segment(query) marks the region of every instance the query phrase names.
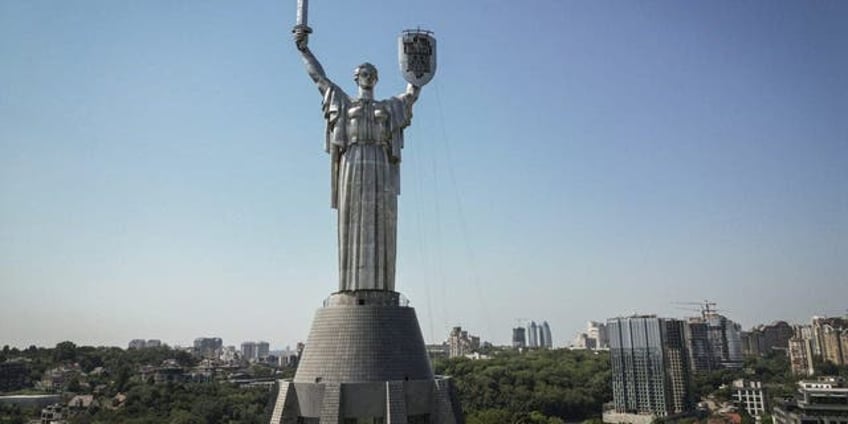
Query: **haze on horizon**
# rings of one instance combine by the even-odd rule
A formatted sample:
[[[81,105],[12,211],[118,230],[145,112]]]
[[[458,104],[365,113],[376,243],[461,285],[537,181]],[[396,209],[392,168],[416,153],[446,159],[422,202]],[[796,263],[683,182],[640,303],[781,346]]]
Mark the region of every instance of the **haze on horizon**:
[[[843,315],[848,307],[848,15],[848,3],[839,1],[597,2],[592,1],[484,2],[330,2],[310,1],[311,46],[332,79],[351,94],[353,67],[367,60],[380,69],[379,98],[399,93],[405,87],[397,66],[396,38],[402,29],[420,27],[433,30],[439,43],[437,75],[424,89],[406,137],[399,209],[398,290],[413,302],[427,343],[442,341],[454,324],[497,344],[509,343],[510,329],[522,320],[549,321],[557,347],[567,345],[587,321],[637,313],[681,317],[693,314],[673,304],[708,300],[745,328],[779,319],[801,324],[814,315]],[[247,4],[220,1],[68,2],[9,0],[0,3],[0,292],[0,346],[51,346],[66,339],[82,344],[125,346],[131,338],[156,338],[170,344],[190,345],[195,336],[219,336],[227,345],[266,339],[275,350],[305,339],[314,311],[337,285],[334,212],[329,206],[329,179],[319,95],[307,77],[290,37],[296,2],[259,0]]]

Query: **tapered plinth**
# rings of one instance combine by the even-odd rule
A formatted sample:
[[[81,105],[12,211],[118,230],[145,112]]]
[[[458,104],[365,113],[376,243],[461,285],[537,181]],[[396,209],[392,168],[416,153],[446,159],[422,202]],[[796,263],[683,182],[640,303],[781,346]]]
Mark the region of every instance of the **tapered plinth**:
[[[381,291],[359,291],[333,294],[317,313],[294,379],[290,381],[281,381],[271,424],[306,422],[319,424],[340,423],[349,418],[382,420],[390,424],[409,423],[434,423],[447,424],[464,422],[451,380],[433,375],[426,349],[414,309],[401,304],[398,293]]]

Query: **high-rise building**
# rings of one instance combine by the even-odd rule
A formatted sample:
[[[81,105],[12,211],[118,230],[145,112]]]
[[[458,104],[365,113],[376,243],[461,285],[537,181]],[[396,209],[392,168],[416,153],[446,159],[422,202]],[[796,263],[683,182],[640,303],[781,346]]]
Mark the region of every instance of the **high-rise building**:
[[[697,373],[712,370],[716,368],[716,364],[714,360],[713,350],[711,345],[709,328],[708,324],[699,318],[691,319],[687,322],[685,327],[686,333],[685,332],[690,361],[689,361],[692,371]]]
[[[760,356],[761,354],[759,347],[761,343],[760,340],[761,333],[753,331],[752,332],[746,331],[741,331],[740,334],[740,340],[742,347],[743,355],[750,356]]]
[[[822,343],[822,356],[824,361],[830,362],[836,365],[844,365],[844,358],[840,338],[842,332],[841,328],[833,326],[829,324],[825,324],[821,327],[820,336]]]
[[[538,347],[543,348],[545,347],[547,342],[544,334],[542,325],[540,323],[537,328],[538,334]]]
[[[784,321],[776,321],[768,325],[760,325],[745,333],[745,338],[742,342],[743,346],[743,350],[744,354],[761,356],[771,354],[774,350],[785,352],[788,348],[788,340],[795,335],[795,329]]]
[[[817,349],[815,337],[813,332],[812,325],[794,325],[793,327],[794,333],[793,337],[797,338],[810,340],[810,343],[812,347],[812,354],[813,356],[817,355],[818,350]]]
[[[258,358],[258,354],[257,343],[250,341],[246,341],[241,344],[241,352],[243,360],[250,361],[254,361]]]
[[[743,357],[741,335],[741,326],[724,316],[717,313],[708,311],[702,318],[707,325],[709,343],[712,350],[712,359],[714,364],[726,368],[740,368],[743,364]]]
[[[534,348],[539,346],[538,341],[539,341],[538,336],[538,327],[534,321],[531,321],[527,328],[528,347]]]
[[[794,337],[788,341],[788,349],[791,369],[794,375],[798,375],[813,376],[814,370],[812,341],[810,338]]]
[[[527,346],[526,337],[526,330],[522,327],[513,328],[512,335],[512,344],[513,348],[523,348]]]
[[[795,332],[793,328],[786,321],[776,321],[769,325],[763,326],[763,331],[764,335],[763,342],[764,343],[763,350],[771,351],[778,350],[785,352],[788,347],[788,340],[793,337]]]
[[[540,347],[551,349],[553,346],[552,337],[550,327],[547,321],[543,321],[542,325],[539,327],[540,341]]]
[[[700,309],[700,316],[689,318],[686,326],[686,337],[691,369],[696,372],[720,368],[740,368],[743,364],[743,351],[748,350],[750,344],[753,339],[741,331],[741,326],[716,311],[714,302],[705,301]]]
[[[453,328],[446,343],[448,345],[449,357],[460,357],[478,350],[480,346],[480,341],[479,337],[471,335],[466,331],[462,330],[462,327],[458,326]]]
[[[262,341],[260,341],[256,343],[257,349],[257,358],[260,359],[264,359],[268,357],[270,353],[270,346],[268,342]]]
[[[630,317],[608,319],[607,326],[610,343],[610,353],[612,369],[612,383],[615,414],[629,414],[644,417],[663,417],[684,414],[692,410],[691,374],[688,363],[689,357],[684,336],[685,323],[681,320],[658,318],[654,316],[634,316]],[[605,421],[617,421],[605,413]]]
[[[148,339],[146,343],[146,347],[149,348],[157,348],[162,346],[162,344],[161,340],[157,339]]]
[[[829,361],[838,365],[844,364],[844,354],[847,349],[843,350],[841,344],[839,334],[844,330],[848,330],[848,319],[836,317],[820,317],[816,316],[812,318],[811,329],[813,344],[814,355],[824,361]]]
[[[222,339],[217,337],[213,338],[202,337],[194,339],[194,350],[197,355],[206,358],[217,358],[220,354],[223,345],[222,343]]]

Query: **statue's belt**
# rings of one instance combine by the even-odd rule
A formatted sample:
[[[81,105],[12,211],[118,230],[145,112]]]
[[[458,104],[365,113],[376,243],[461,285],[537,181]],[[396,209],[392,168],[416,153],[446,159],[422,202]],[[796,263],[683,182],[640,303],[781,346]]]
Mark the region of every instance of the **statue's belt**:
[[[388,145],[388,141],[379,141],[372,139],[367,139],[363,140],[358,138],[359,137],[351,137],[348,141],[347,145],[360,144],[380,144],[386,146]]]

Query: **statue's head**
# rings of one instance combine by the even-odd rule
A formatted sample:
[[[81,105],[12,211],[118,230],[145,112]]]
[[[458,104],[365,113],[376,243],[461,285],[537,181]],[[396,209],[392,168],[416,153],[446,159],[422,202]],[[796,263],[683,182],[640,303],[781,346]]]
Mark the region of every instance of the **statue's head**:
[[[373,89],[378,80],[378,72],[375,66],[367,62],[356,67],[354,71],[354,79],[359,87],[366,89]]]

